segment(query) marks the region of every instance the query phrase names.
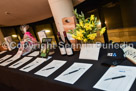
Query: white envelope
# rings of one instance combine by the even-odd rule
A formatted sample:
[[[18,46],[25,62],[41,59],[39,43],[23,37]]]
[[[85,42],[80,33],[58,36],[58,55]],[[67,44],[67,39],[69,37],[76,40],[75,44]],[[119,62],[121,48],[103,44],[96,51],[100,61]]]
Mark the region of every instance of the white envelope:
[[[79,59],[87,59],[94,60],[98,60],[100,50],[100,46],[97,44],[82,44],[81,50],[80,53]]]

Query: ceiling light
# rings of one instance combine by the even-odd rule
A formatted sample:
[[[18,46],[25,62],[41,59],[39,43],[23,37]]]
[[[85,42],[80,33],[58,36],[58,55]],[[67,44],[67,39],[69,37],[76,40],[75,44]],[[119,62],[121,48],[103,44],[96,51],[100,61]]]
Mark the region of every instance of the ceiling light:
[[[45,30],[46,33],[49,33],[51,31],[49,30]]]
[[[13,38],[16,38],[18,36],[16,35],[12,35]]]

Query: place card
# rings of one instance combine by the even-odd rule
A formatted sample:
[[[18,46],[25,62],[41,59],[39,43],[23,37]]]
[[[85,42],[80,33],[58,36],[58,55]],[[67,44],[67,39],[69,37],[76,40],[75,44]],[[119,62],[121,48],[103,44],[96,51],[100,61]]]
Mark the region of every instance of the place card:
[[[136,49],[132,47],[128,46],[125,47],[121,49],[124,51],[125,57],[127,57],[129,61],[130,61],[136,65]]]
[[[99,89],[105,91],[130,91],[130,89],[135,80],[136,76],[136,67],[130,66],[118,66],[114,67],[110,67],[107,71],[101,78],[94,86],[93,88]]]
[[[81,50],[80,53],[79,59],[87,59],[94,60],[98,60],[100,49],[100,45],[96,44],[82,44]]]
[[[39,51],[34,51],[34,52],[28,55],[29,56],[31,56],[35,57],[39,55]]]
[[[11,58],[7,60],[0,64],[0,66],[6,66],[11,63],[15,61],[21,57],[16,55]]]
[[[31,57],[25,57],[23,58],[10,66],[8,67],[11,68],[17,68],[24,64],[25,63],[31,60],[33,58]]]
[[[46,66],[41,69],[34,74],[38,75],[43,76],[45,77],[48,77],[49,76],[61,67],[67,62],[65,61],[58,60],[54,60]]]
[[[37,58],[32,62],[20,69],[21,71],[28,72],[32,70],[37,67],[51,58],[52,57],[48,57],[48,59],[44,58]]]
[[[74,64],[70,66],[70,67],[57,77],[56,76],[55,80],[60,81],[66,83],[73,84],[87,71],[92,65],[93,64],[81,63],[74,63]]]
[[[1,59],[0,57],[0,62],[2,62],[12,56],[13,55],[7,55],[3,57]]]
[[[7,51],[4,51],[0,52],[0,54],[2,54],[6,52]]]

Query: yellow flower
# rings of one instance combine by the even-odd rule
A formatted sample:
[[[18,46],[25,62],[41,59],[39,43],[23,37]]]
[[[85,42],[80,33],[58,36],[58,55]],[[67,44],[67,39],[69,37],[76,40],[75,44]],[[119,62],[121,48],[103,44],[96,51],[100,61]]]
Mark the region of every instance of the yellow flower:
[[[80,29],[79,31],[82,33],[85,33],[85,30]]]
[[[83,40],[83,38],[79,36],[80,37],[75,38],[79,40]]]
[[[96,38],[97,34],[95,33],[91,34],[90,33],[87,37],[91,40],[94,40]]]
[[[103,27],[100,32],[100,36],[103,35],[104,31],[105,33],[106,27]]]
[[[91,27],[95,27],[95,23],[92,21]]]
[[[79,23],[82,28],[83,26],[83,21],[80,21]]]
[[[83,39],[84,42],[87,42],[87,39]]]
[[[81,40],[83,40],[83,34],[85,31],[81,29],[78,31],[76,31],[76,39]],[[73,35],[73,37],[74,37],[74,36]]]
[[[76,31],[77,36],[79,37],[83,37],[83,36],[82,32],[78,31]]]
[[[72,35],[73,36],[71,37],[76,39],[76,37],[73,33]]]
[[[90,19],[92,22],[95,18],[94,15],[91,15]]]
[[[91,24],[89,23],[85,23],[84,29],[85,28],[87,30],[92,30]]]
[[[76,31],[77,36],[83,36],[83,34],[85,31],[81,29],[78,31]]]

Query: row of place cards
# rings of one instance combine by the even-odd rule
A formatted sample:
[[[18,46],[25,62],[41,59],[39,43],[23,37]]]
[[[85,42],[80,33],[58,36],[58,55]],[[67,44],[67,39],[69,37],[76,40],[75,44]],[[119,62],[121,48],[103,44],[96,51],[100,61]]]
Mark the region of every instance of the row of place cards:
[[[20,69],[21,71],[28,72],[32,70],[43,63],[51,58],[52,57],[48,57],[48,59],[42,58],[37,58],[33,61],[27,65]]]
[[[79,63],[74,63],[74,64],[70,66],[70,67],[57,77],[54,79],[56,80],[67,83],[72,84],[73,84],[88,70],[92,65],[93,64]],[[50,76],[52,74],[66,63],[67,61],[58,60],[54,60],[47,65],[35,73],[37,75],[43,76],[46,77]],[[28,72],[32,70],[40,65],[44,62],[45,62],[51,58],[52,57],[48,57],[48,59],[44,58],[37,58],[33,61],[28,64],[20,69],[19,70],[26,72]],[[28,62],[34,57],[31,56],[35,56],[39,55],[39,52],[35,51],[37,52],[34,52],[29,55],[27,56],[29,57],[25,57],[20,60],[9,66],[9,68],[17,68]],[[4,60],[5,60],[7,61],[4,61],[4,62],[0,64],[1,66],[5,66],[13,62],[19,58],[20,57],[15,56],[11,57],[13,55],[8,55],[4,56],[2,59],[1,57],[1,63],[3,59]],[[9,59],[7,60],[5,59]]]
[[[0,59],[0,63],[7,59],[11,57],[13,55],[7,55],[1,58]]]
[[[11,63],[15,61],[21,57],[17,55],[14,56],[0,64],[0,66],[6,66]]]
[[[12,58],[10,58],[12,55],[6,55],[6,56],[4,56],[4,57],[0,58],[0,63],[1,63],[0,66],[6,66],[9,65],[11,63],[17,60],[17,59],[19,59],[21,56],[19,55],[18,54],[12,57]],[[37,56],[39,55],[39,51],[35,51],[27,56],[30,56],[30,57],[25,57],[16,63],[10,66],[12,68],[16,68],[24,64],[25,63],[30,60],[32,57]],[[6,52],[5,51],[1,52],[1,54]],[[9,57],[10,59],[8,59]],[[4,60],[5,62],[3,62]],[[3,63],[1,63],[2,61]],[[18,63],[19,65],[17,65]],[[8,59],[8,60],[7,59]],[[6,61],[5,61],[6,60]]]
[[[60,81],[66,83],[73,84],[87,71],[92,65],[93,64],[79,63],[74,63],[74,64],[70,66],[70,67],[57,77],[56,76],[55,80]],[[48,77],[49,76],[61,67],[66,63],[66,61],[58,60],[54,60],[46,66],[42,68],[42,69],[35,73],[36,75],[45,76],[43,77]]]
[[[9,66],[9,68],[17,68],[26,63],[27,62],[33,58],[31,57],[25,57],[15,63]]]

